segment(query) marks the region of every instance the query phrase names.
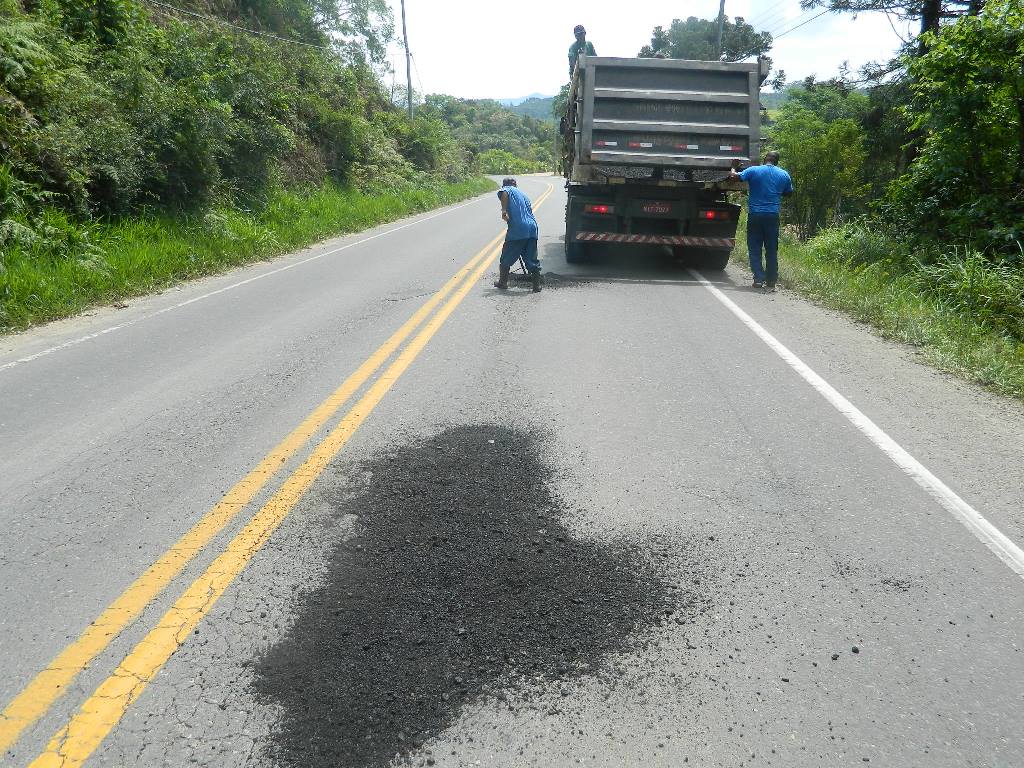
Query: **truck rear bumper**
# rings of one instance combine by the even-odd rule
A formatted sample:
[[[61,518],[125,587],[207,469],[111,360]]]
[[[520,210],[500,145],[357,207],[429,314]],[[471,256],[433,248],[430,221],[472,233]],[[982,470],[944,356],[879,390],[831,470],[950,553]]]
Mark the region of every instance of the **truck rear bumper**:
[[[580,231],[576,233],[575,240],[582,242],[603,242],[681,246],[730,250],[735,246],[735,238],[702,237],[678,235],[651,235]]]

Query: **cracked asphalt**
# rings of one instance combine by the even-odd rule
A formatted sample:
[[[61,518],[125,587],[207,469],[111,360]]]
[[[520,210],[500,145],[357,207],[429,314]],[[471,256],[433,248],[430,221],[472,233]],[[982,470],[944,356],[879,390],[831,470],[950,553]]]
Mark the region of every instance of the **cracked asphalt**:
[[[551,185],[555,192],[538,210],[548,287],[537,297],[522,285],[500,294],[485,274],[85,763],[90,766],[682,766],[1024,766],[1024,583],[839,414],[686,272],[656,252],[600,253],[594,264],[569,266],[559,254],[564,197],[558,179],[534,176],[520,183],[535,200]],[[5,705],[500,229],[496,202],[489,196],[436,217],[380,227],[383,237],[329,254],[358,235],[0,342],[0,647],[0,695]],[[913,351],[875,338],[867,329],[783,291],[771,296],[749,292],[745,275],[733,266],[713,283],[1015,542],[1024,544],[1024,408],[919,365]],[[62,697],[0,757],[2,766],[26,766],[298,464],[296,458],[72,683]],[[120,329],[7,368],[1,366],[115,325]],[[252,276],[260,279],[201,300]]]

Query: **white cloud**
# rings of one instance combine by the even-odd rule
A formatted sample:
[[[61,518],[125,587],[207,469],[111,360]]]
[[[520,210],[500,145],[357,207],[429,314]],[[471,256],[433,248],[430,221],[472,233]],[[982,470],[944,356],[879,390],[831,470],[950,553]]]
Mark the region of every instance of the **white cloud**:
[[[583,23],[599,54],[632,57],[649,41],[654,26],[668,26],[674,18],[714,18],[718,11],[718,0],[690,0],[684,3],[656,0],[629,3],[595,0],[586,4],[556,0],[524,0],[492,7],[473,0],[405,0],[411,48],[417,68],[413,78],[414,88],[468,98],[499,98],[520,96],[535,92],[554,94],[567,79],[567,49],[573,41],[572,26]],[[844,59],[855,69],[867,61],[888,59],[899,45],[898,37],[883,14],[826,15],[780,37],[771,53],[777,68],[785,69],[791,82],[814,73],[821,79],[833,76]],[[802,11],[797,0],[726,0],[726,12],[730,17],[741,15],[760,29],[778,34],[813,16]],[[404,57],[398,44],[392,56],[397,82],[405,83]],[[396,25],[400,36],[399,0],[389,0],[395,10]]]

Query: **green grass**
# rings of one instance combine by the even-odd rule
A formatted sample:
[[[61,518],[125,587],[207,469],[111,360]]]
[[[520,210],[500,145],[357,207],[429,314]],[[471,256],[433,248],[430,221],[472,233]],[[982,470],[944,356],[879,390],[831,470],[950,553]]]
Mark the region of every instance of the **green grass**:
[[[917,347],[923,360],[936,367],[1004,394],[1024,400],[1024,323],[1024,271],[991,264],[979,265],[980,255],[949,252],[926,264],[918,261],[893,241],[861,227],[829,230],[806,244],[785,238],[780,245],[780,283],[821,305],[844,312],[874,327],[881,336]],[[745,236],[741,231],[733,260],[747,265]]]
[[[328,185],[307,193],[277,192],[262,211],[251,213],[229,208],[214,209],[206,214],[180,217],[156,216],[87,224],[73,222],[59,212],[49,211],[42,217],[46,240],[11,244],[0,256],[0,333],[20,330],[39,323],[74,315],[89,307],[157,291],[174,284],[294,250],[332,236],[358,231],[411,214],[460,201],[496,188],[492,181],[481,178],[458,183],[384,194],[369,194]]]

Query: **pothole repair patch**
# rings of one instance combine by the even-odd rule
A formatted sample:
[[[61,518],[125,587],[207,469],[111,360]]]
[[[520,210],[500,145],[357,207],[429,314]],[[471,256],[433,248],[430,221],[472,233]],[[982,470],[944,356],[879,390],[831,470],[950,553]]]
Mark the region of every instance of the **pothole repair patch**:
[[[282,715],[268,752],[277,765],[331,768],[385,766],[397,755],[410,755],[457,719],[462,707],[520,686],[559,686],[597,671],[610,656],[630,649],[640,631],[658,621],[669,601],[666,588],[634,546],[625,543],[576,539],[563,524],[564,512],[550,489],[551,470],[540,461],[540,437],[502,427],[486,425],[455,428],[361,465],[366,488],[335,503],[338,519],[354,514],[358,532],[335,549],[323,584],[304,595],[293,628],[257,664],[257,694],[265,703],[278,706]]]

